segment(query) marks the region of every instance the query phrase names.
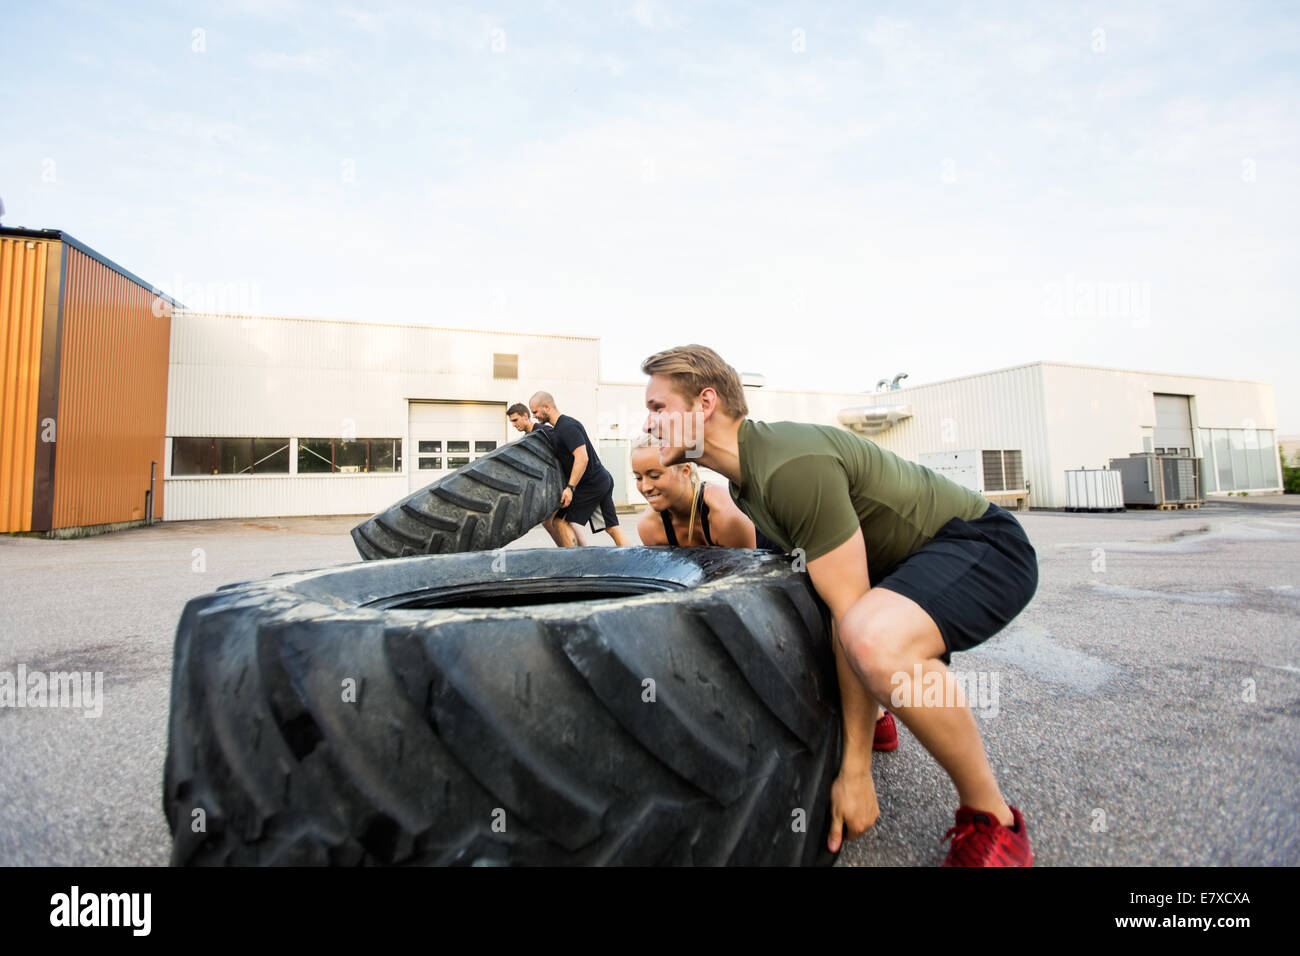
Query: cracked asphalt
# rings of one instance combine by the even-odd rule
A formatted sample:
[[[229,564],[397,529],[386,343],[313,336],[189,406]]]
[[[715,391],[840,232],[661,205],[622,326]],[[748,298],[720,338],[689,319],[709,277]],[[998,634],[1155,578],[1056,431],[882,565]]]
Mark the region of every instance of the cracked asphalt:
[[[1287,496],[1213,503],[1198,511],[1085,515],[1049,512],[1019,514],[1040,556],[1040,586],[1034,601],[1010,627],[974,651],[954,655],[953,669],[984,675],[986,691],[977,718],[1003,791],[1025,814],[1038,865],[1300,865],[1300,511],[1300,499]],[[185,600],[228,583],[357,560],[348,532],[357,517],[182,521],[73,541],[0,536],[0,670],[104,672],[103,716],[89,719],[76,710],[0,708],[0,865],[166,865],[171,847],[160,798],[174,630]],[[840,865],[936,865],[957,799],[947,777],[900,725],[901,749],[876,756],[874,770],[883,815],[875,827],[841,852]],[[546,547],[550,539],[538,528],[510,547]]]

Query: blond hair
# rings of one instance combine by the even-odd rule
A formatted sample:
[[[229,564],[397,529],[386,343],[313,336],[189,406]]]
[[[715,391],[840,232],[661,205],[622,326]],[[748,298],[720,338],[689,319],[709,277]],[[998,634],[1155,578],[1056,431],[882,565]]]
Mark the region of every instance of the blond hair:
[[[690,515],[688,521],[687,542],[693,537],[693,530],[697,515],[699,501],[701,497],[700,490],[702,484],[698,470],[694,464],[688,461],[668,467],[684,469],[691,485],[692,499]],[[631,444],[631,453],[644,449],[658,448],[649,434],[643,433],[636,437]]]
[[[693,401],[705,388],[713,388],[719,398],[719,406],[726,415],[736,419],[748,416],[748,407],[739,375],[733,367],[728,365],[713,349],[697,344],[667,349],[656,353],[642,361],[641,370],[646,375],[662,375],[669,379],[673,390],[689,401]]]

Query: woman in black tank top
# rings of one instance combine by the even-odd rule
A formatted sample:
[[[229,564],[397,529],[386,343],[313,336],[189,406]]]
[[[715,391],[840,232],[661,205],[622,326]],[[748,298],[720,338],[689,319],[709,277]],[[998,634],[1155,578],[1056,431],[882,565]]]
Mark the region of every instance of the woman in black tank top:
[[[692,505],[692,515],[698,515],[700,528],[706,546],[715,546],[710,534],[708,516],[708,506],[704,499],[705,495],[705,487],[703,483],[696,480],[696,492]],[[669,546],[674,547],[679,546],[670,511],[666,509],[658,513],[662,521]],[[691,532],[693,521],[688,526],[688,536]]]
[[[690,463],[666,467],[660,463],[658,447],[643,440],[632,449],[632,466],[638,490],[650,505],[639,520],[637,528],[642,544],[676,547],[696,547],[705,546],[755,548],[755,534],[752,522],[736,507],[724,486],[705,484],[700,480],[696,466]]]

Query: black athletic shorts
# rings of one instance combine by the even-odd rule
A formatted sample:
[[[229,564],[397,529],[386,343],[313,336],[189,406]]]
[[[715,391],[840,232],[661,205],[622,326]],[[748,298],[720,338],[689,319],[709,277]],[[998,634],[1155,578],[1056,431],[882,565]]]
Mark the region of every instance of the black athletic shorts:
[[[619,524],[612,493],[614,486],[613,477],[606,472],[605,480],[590,483],[580,482],[578,487],[574,492],[569,507],[556,510],[556,516],[573,524],[588,524],[594,533]]]
[[[1038,580],[1037,556],[1020,523],[1008,512],[991,502],[986,514],[969,522],[954,518],[941,527],[933,539],[893,567],[876,586],[897,592],[919,604],[937,624],[947,648],[940,660],[949,665],[951,652],[971,649],[996,634],[1023,610],[1035,593]]]

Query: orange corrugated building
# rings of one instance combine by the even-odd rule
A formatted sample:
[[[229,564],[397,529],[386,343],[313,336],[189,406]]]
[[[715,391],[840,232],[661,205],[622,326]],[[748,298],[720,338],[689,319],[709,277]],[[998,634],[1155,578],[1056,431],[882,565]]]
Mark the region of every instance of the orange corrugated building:
[[[58,536],[101,531],[142,523],[163,515],[163,481],[170,330],[174,300],[62,231],[0,228],[0,459],[0,532],[42,531]],[[156,465],[155,497],[150,508],[151,468]]]

